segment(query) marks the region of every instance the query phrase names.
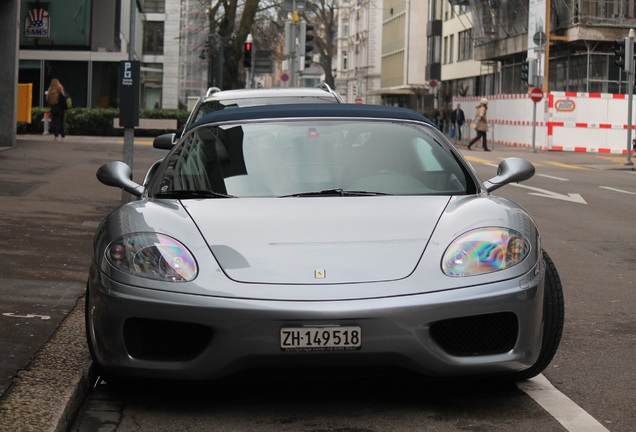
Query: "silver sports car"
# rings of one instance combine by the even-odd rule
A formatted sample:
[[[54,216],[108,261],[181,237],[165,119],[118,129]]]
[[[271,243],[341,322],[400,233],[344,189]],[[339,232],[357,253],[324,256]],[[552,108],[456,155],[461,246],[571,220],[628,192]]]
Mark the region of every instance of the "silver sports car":
[[[556,268],[544,250],[534,220],[520,205],[490,193],[508,183],[526,180],[534,174],[534,166],[520,158],[502,160],[495,177],[483,182],[459,153],[426,118],[410,110],[380,106],[307,104],[266,106],[214,112],[196,122],[162,160],[151,167],[142,184],[132,181],[130,168],[120,161],[103,165],[96,174],[102,183],[124,189],[139,198],[111,212],[97,229],[87,291],[86,321],[88,342],[95,365],[109,375],[186,380],[212,380],[255,369],[298,368],[397,368],[425,376],[501,375],[519,381],[539,374],[552,360],[560,341],[564,317],[562,287]]]

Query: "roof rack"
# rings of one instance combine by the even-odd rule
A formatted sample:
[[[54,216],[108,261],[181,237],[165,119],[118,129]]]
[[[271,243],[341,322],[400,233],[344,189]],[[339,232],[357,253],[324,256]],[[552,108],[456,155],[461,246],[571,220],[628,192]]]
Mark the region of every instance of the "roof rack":
[[[325,82],[321,82],[315,86],[315,88],[319,88],[328,92],[338,99],[341,103],[345,103],[345,102],[341,95],[334,90]]]
[[[325,82],[321,82],[314,87],[319,88],[320,88],[326,91],[331,92],[333,91],[329,85]]]
[[[208,88],[205,94],[205,97],[207,97],[214,93],[221,91],[221,89],[217,87],[211,87],[209,88]]]

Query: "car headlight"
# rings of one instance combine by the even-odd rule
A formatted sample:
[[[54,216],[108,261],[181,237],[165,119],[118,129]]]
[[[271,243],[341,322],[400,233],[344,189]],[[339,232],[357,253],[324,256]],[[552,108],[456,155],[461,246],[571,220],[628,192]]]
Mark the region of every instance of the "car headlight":
[[[521,233],[511,229],[496,227],[489,227],[474,230],[463,234],[453,241],[444,253],[442,261],[442,271],[449,276],[470,276],[491,273],[509,268],[523,261],[530,252],[530,244]]]
[[[195,259],[186,247],[176,240],[165,235],[153,233],[135,233],[122,236],[106,248],[105,256],[111,266],[125,273],[140,277],[163,281],[178,282],[192,281],[197,275],[197,267]]]

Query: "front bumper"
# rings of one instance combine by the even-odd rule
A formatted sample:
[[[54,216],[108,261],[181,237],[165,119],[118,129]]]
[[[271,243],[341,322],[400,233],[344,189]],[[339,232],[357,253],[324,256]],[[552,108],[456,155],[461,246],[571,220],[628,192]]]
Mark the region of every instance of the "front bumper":
[[[536,361],[541,348],[544,272],[486,285],[425,294],[367,299],[331,301],[273,301],[212,297],[158,291],[121,284],[104,277],[97,269],[93,267],[88,286],[87,316],[91,347],[96,360],[106,371],[127,376],[185,380],[213,380],[252,369],[270,368],[379,367],[396,367],[427,376],[444,377],[514,372],[528,368]],[[305,326],[360,326],[362,333],[362,348],[355,351],[287,352],[280,349],[280,328]]]

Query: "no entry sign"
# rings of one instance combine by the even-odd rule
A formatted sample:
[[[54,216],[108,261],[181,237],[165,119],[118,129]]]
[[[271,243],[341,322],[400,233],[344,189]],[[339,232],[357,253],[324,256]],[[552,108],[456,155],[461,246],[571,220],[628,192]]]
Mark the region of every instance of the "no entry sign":
[[[531,98],[534,103],[536,103],[540,102],[543,98],[543,92],[541,88],[536,87],[531,90],[530,95]]]

